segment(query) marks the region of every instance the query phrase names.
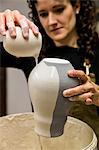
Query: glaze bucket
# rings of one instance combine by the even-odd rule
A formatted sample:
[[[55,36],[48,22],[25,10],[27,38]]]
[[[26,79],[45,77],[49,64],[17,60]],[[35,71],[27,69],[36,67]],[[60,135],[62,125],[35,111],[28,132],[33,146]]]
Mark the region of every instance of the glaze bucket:
[[[34,130],[34,123],[35,125],[34,118],[34,114],[32,113],[27,113],[23,114],[17,114],[0,117],[0,150],[98,150],[97,147],[97,139],[95,134],[91,127],[85,123],[75,118],[71,117],[67,117],[67,121],[65,125],[65,127],[64,134],[58,137],[50,138],[48,138],[37,135],[35,131]]]

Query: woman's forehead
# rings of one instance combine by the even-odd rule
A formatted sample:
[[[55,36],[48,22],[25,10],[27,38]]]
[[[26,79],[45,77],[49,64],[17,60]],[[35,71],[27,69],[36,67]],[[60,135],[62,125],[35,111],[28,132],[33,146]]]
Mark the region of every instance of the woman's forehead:
[[[59,2],[70,1],[68,0],[37,0],[38,3],[46,2],[46,1],[50,3],[51,2]]]
[[[71,1],[69,0],[37,0],[37,3],[36,4],[41,6],[42,5],[46,5],[47,4],[48,5],[53,4],[51,5],[56,4],[65,3]]]
[[[36,6],[37,11],[39,11],[47,9],[52,9],[52,8],[57,6],[60,5],[64,5],[69,1],[67,0],[37,0],[37,2],[35,6]]]

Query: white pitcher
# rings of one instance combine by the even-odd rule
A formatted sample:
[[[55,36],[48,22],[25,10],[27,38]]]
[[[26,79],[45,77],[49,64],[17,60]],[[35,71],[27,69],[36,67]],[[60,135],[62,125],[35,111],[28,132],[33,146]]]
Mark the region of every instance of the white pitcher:
[[[3,45],[6,51],[12,55],[18,57],[32,57],[37,58],[39,55],[41,49],[42,43],[42,37],[40,33],[39,32],[38,36],[36,36],[33,34],[31,29],[29,29],[29,38],[27,40],[23,38],[22,31],[20,27],[16,26],[16,37],[15,39],[11,38],[8,30],[7,29],[6,35],[3,39]]]

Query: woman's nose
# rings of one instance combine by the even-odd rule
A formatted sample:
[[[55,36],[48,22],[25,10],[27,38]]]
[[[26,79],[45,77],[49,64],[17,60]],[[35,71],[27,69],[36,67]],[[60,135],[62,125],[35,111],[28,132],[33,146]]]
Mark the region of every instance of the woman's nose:
[[[58,23],[57,22],[55,15],[53,13],[49,13],[48,24],[51,25]]]

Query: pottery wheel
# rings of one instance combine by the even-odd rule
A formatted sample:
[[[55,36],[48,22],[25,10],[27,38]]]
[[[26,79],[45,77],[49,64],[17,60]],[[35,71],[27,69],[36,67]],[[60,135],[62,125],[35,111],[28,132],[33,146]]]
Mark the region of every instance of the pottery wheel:
[[[48,138],[37,135],[34,131],[34,120],[33,113],[27,113],[25,114],[17,114],[6,116],[0,118],[0,150],[80,150],[87,146],[91,141],[93,137],[93,130],[86,124],[79,120],[72,117],[68,117],[65,127],[64,134],[61,136],[53,138]]]

